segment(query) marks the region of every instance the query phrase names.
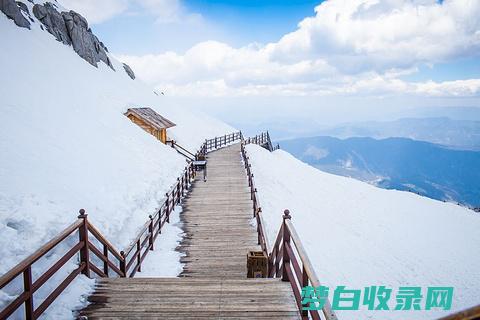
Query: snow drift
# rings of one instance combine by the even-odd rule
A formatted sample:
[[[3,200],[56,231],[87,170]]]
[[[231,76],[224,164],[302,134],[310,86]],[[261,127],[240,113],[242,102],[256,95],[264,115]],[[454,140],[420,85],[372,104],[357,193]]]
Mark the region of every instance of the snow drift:
[[[169,132],[169,136],[194,152],[206,138],[234,131],[228,125],[189,110],[166,106],[166,99],[138,80],[132,80],[125,71],[122,63],[109,55],[114,70],[101,61],[96,68],[78,56],[71,46],[64,45],[40,27],[41,23],[33,17],[30,29],[18,27],[0,11],[0,100],[1,124],[0,129],[0,254],[2,258],[0,274],[3,274],[76,219],[80,208],[85,208],[92,223],[98,227],[113,244],[122,250],[135,235],[137,231],[160,204],[165,194],[186,165],[185,159],[171,148],[164,145],[131,122],[122,114],[130,107],[151,107],[178,125]],[[49,309],[51,318],[68,318],[73,303],[78,302],[78,296],[71,295],[70,304],[57,303]],[[34,279],[60,255],[62,250],[56,250],[47,260],[38,262],[34,271]],[[12,287],[0,292],[0,306],[14,297],[15,291]],[[86,279],[79,279],[69,290],[85,291],[88,286]],[[65,273],[75,267],[73,260],[64,269]],[[36,300],[44,298],[46,293],[39,292]],[[23,0],[31,12],[33,4]]]
[[[480,257],[478,253],[480,246],[480,216],[471,210],[452,204],[426,198],[407,192],[381,189],[360,181],[323,172],[300,161],[282,150],[271,153],[256,145],[248,145],[247,150],[262,206],[269,242],[273,244],[280,226],[284,209],[288,208],[292,216],[292,221],[300,236],[321,282],[330,287],[331,293],[336,286],[344,285],[352,289],[360,289],[374,285],[383,285],[394,288],[401,286],[454,286],[454,299],[451,311],[369,311],[365,309],[358,311],[337,311],[339,319],[432,319],[478,304],[480,300]],[[390,302],[396,303],[393,297]]]

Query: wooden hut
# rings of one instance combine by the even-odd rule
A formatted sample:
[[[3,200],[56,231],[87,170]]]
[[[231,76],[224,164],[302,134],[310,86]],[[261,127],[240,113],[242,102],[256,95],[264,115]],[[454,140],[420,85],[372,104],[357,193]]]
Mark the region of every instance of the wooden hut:
[[[176,125],[169,120],[163,117],[150,108],[129,108],[125,114],[130,120],[139,126],[143,129],[151,134],[164,143],[166,143],[167,139],[167,129]]]

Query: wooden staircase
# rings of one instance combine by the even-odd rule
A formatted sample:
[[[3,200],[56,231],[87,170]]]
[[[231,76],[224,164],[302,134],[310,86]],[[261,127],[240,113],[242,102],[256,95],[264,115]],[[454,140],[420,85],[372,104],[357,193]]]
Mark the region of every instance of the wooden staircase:
[[[186,254],[181,260],[185,266],[180,278],[161,278],[99,279],[94,294],[89,297],[90,305],[79,313],[89,319],[280,319],[300,319],[294,294],[289,282],[284,282],[279,279],[247,279],[247,251],[252,250],[261,250],[256,229],[252,224],[252,202],[239,143],[209,153],[207,157],[208,176],[205,182],[201,179],[195,179],[189,194],[182,202],[183,210],[181,214],[185,236],[177,250]]]

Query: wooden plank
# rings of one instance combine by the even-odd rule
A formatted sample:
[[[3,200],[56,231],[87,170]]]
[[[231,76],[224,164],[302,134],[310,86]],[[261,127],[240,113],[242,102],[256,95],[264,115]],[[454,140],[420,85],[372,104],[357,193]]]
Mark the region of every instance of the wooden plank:
[[[177,278],[130,278],[98,279],[94,293],[87,299],[92,303],[78,313],[92,319],[213,319],[300,319],[298,310],[290,283],[274,279],[247,279],[246,259],[248,250],[260,250],[257,232],[253,223],[253,203],[250,198],[250,191],[240,152],[240,146],[236,144],[208,154],[208,174],[206,183],[202,179],[194,180],[190,194],[182,200],[183,211],[180,215],[184,236],[176,250],[182,253],[181,261],[184,266],[182,274]]]

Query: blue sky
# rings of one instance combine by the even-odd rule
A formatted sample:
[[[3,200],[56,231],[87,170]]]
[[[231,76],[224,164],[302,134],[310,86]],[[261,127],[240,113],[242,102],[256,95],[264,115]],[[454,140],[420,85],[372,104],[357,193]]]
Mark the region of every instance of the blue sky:
[[[121,54],[137,54],[157,53],[169,50],[178,51],[184,51],[200,41],[211,40],[221,41],[237,47],[244,46],[254,42],[265,43],[276,41],[283,35],[296,29],[298,22],[305,17],[314,15],[314,7],[320,2],[311,0],[299,1],[266,1],[191,0],[182,2],[185,11],[200,14],[204,23],[199,29],[193,30],[179,23],[160,24],[156,22],[157,17],[147,10],[143,10],[135,3],[130,4],[129,10],[106,21],[93,25],[93,29],[109,46],[112,51]]]
[[[442,62],[431,65],[424,64],[419,67],[419,71],[413,74],[401,78],[412,81],[420,81],[435,80],[440,81],[463,80],[477,78],[480,76],[480,62],[478,57],[460,57],[447,62]]]
[[[212,21],[216,21],[224,27],[233,37],[234,45],[245,45],[252,42],[258,42],[265,43],[278,40],[283,35],[296,29],[297,23],[307,16],[314,15],[314,7],[319,4],[319,1],[303,0],[305,1],[275,1],[271,0],[267,1],[234,1],[216,0],[212,1],[202,0],[185,1],[185,3],[192,8],[192,10],[200,13],[208,19]]]
[[[404,109],[413,110],[424,107],[480,107],[480,1],[464,0],[366,0],[348,1],[340,0],[308,1],[161,0],[59,0],[66,6],[78,11],[87,17],[94,31],[116,57],[130,65],[141,80],[174,98],[174,102],[213,110],[224,117],[240,118],[229,110],[247,108],[263,113],[265,119],[274,114],[280,116],[313,116],[325,122],[327,112],[339,121],[352,115],[363,120],[384,115],[405,114]]]

